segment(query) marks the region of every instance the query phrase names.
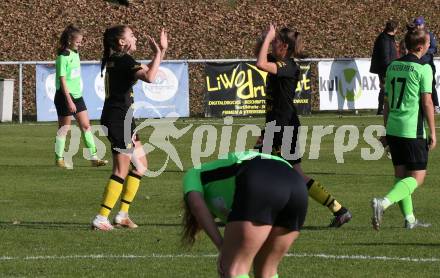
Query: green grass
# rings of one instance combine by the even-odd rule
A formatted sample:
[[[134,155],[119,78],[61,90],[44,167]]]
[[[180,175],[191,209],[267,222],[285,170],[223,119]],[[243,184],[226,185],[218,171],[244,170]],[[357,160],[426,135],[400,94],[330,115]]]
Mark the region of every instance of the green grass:
[[[215,277],[215,249],[204,234],[192,249],[181,248],[179,241],[181,216],[181,180],[183,173],[173,162],[169,163],[166,171],[156,178],[143,178],[140,190],[130,211],[133,218],[140,226],[137,230],[120,230],[104,233],[90,230],[90,222],[98,210],[104,187],[111,172],[111,167],[93,168],[82,157],[81,152],[74,156],[74,170],[61,170],[53,166],[53,144],[56,124],[0,124],[0,276],[5,277],[109,277],[125,275],[131,277]],[[332,217],[328,210],[311,200],[304,230],[296,243],[289,252],[294,255],[283,259],[279,271],[281,277],[379,277],[402,276],[437,277],[440,263],[440,224],[438,199],[440,195],[439,149],[430,154],[429,172],[424,186],[416,191],[413,198],[417,217],[433,224],[431,228],[408,231],[402,228],[403,221],[397,206],[387,210],[383,226],[380,232],[373,231],[370,224],[371,213],[369,203],[372,196],[382,196],[389,190],[393,182],[391,161],[384,157],[376,161],[361,160],[360,147],[368,147],[362,137],[363,128],[368,125],[381,123],[381,117],[370,116],[354,117],[328,114],[302,118],[303,125],[309,126],[309,138],[302,167],[309,175],[318,180],[344,205],[352,211],[354,218],[349,224],[337,230],[325,228]],[[308,159],[310,143],[311,127],[317,125],[357,125],[360,130],[359,146],[344,155],[345,163],[337,163],[333,153],[334,133],[323,138],[318,161]],[[178,152],[185,170],[191,167],[191,144],[194,129],[204,124],[215,124],[219,138],[223,120],[187,119],[178,121],[176,125],[180,129],[190,124],[194,124],[190,131],[180,139],[172,141]],[[154,150],[149,156],[150,169],[159,169],[166,158],[165,152]],[[242,118],[233,120],[237,124],[263,124],[263,119]],[[231,150],[235,149],[235,136],[240,125],[233,126]],[[389,258],[411,258],[415,261],[373,259],[378,256]],[[144,143],[149,136],[151,129],[147,128],[140,133]],[[425,262],[414,260],[434,257],[437,261]],[[218,140],[217,149],[206,161],[218,157]],[[247,146],[251,147],[256,138],[248,137]],[[362,258],[341,258],[345,256],[366,256]],[[106,158],[111,160],[111,153],[107,151]],[[108,145],[106,137],[99,138]],[[115,257],[99,258],[98,255]]]

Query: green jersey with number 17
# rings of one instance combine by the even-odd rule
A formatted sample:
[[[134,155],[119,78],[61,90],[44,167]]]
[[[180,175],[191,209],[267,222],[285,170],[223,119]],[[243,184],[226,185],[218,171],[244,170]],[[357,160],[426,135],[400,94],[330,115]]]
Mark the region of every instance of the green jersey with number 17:
[[[430,94],[432,91],[432,84],[433,76],[430,64],[424,63],[413,54],[409,54],[394,61],[388,66],[386,74],[385,93],[388,103],[389,111],[386,129],[387,135],[413,139],[420,138],[426,138],[425,125],[425,117],[422,105],[422,94]]]

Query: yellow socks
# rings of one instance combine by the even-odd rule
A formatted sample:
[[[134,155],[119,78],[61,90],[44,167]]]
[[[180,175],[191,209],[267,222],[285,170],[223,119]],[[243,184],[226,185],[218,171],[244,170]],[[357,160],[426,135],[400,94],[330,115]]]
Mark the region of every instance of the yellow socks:
[[[136,194],[138,190],[140,184],[141,176],[138,175],[130,171],[125,181],[124,191],[121,198],[121,206],[120,211],[129,213],[128,212],[131,203],[135,197]]]
[[[310,179],[311,180],[307,183],[308,191],[309,196],[319,203],[323,205],[328,207],[329,210],[333,213],[339,211],[342,207],[331,194],[329,194],[325,188],[317,181]]]
[[[99,215],[106,217],[108,217],[110,213],[118,199],[122,191],[123,185],[125,180],[115,175],[112,175],[110,178],[104,193],[103,200],[102,205],[101,203],[101,208],[99,211]]]

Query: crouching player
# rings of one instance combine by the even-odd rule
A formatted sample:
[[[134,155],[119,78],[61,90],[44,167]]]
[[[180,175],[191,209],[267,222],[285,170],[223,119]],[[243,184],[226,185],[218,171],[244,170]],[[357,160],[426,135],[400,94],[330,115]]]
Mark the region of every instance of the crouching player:
[[[219,275],[223,277],[247,277],[253,263],[256,277],[278,277],[277,268],[282,258],[299,235],[300,230],[305,220],[308,199],[307,188],[303,178],[292,167],[288,162],[279,157],[255,152],[245,152],[243,153],[231,153],[224,159],[202,164],[200,168],[193,168],[186,173],[183,184],[184,189],[185,211],[182,241],[190,245],[194,243],[196,234],[202,229],[206,232],[219,251],[218,266]],[[213,218],[217,218],[226,224],[223,238]]]

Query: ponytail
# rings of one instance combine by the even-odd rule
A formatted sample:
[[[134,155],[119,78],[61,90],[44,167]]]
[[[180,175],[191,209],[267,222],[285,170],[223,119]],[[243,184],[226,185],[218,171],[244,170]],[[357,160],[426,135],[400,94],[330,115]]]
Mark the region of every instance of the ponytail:
[[[293,56],[294,57],[299,58],[303,57],[303,48],[304,50],[301,33],[297,32],[285,27],[280,30],[278,34],[282,42],[288,44],[287,55],[289,57]]]
[[[305,57],[304,50],[304,46],[302,38],[302,36],[299,32],[295,31],[295,45],[294,49],[293,54],[294,57],[301,58]]]
[[[108,30],[110,29],[106,29],[105,33],[104,31],[103,42],[103,46],[104,50],[103,51],[103,55],[101,61],[101,68],[100,73],[101,71],[101,77],[103,77],[103,71],[109,58],[111,53],[111,49],[109,41],[109,34]]]
[[[103,36],[103,55],[101,61],[101,77],[103,77],[103,71],[105,67],[112,52],[117,52],[118,50],[118,39],[122,38],[124,32],[127,27],[126,25],[118,25],[106,29]]]
[[[184,200],[184,213],[182,221],[182,228],[183,228],[181,236],[181,244],[184,246],[190,247],[195,243],[196,237],[196,236],[202,229],[200,225],[195,217],[192,213],[190,208],[187,202],[187,200]]]

